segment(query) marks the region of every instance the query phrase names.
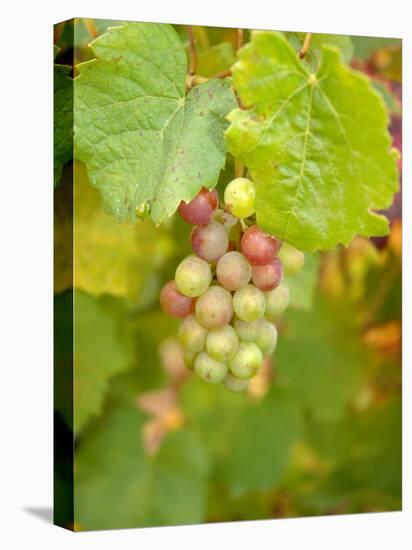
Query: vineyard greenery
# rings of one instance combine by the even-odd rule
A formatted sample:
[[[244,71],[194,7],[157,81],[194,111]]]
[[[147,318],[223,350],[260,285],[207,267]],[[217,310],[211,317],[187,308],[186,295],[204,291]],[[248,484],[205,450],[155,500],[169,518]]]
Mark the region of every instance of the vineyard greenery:
[[[54,54],[55,334],[56,522],[75,530],[103,529],[393,510],[401,508],[401,166],[401,41],[390,39],[82,19],[56,24]],[[74,475],[70,444],[74,438]]]

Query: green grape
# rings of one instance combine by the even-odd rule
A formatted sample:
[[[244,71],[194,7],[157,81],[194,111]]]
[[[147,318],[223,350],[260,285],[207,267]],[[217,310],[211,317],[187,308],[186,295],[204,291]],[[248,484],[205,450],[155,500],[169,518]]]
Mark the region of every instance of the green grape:
[[[265,319],[262,319],[262,321],[258,337],[255,341],[256,345],[258,346],[262,353],[263,357],[267,357],[271,355],[274,351],[276,347],[277,341],[278,336],[276,327],[271,323]]]
[[[239,218],[246,218],[250,216],[254,213],[255,194],[255,190],[253,182],[246,178],[239,177],[231,181],[227,186],[225,190],[224,197],[225,204],[227,208],[231,213],[233,215]]]
[[[223,382],[225,387],[229,390],[234,392],[238,392],[243,391],[248,387],[249,383],[249,379],[241,379],[236,377],[229,373],[228,373],[224,379]]]
[[[226,325],[219,329],[211,330],[208,334],[206,340],[206,350],[210,356],[218,361],[227,362],[236,352],[239,345],[239,340],[235,330],[231,325]]]
[[[194,369],[198,376],[207,382],[216,384],[222,382],[226,375],[228,371],[227,365],[223,362],[217,361],[211,357],[205,352],[200,352],[196,357],[194,364]]]
[[[210,267],[208,263],[202,259],[194,255],[190,255],[181,262],[177,268],[175,275],[175,280],[177,288],[183,295],[190,297],[197,297],[203,294],[209,287],[212,279],[212,275]]]
[[[252,342],[244,342],[240,342],[238,351],[230,361],[229,366],[231,373],[238,378],[243,379],[248,379],[254,376],[260,367],[262,366],[263,360],[262,352],[256,344]]]
[[[233,297],[233,308],[238,318],[247,322],[255,321],[263,316],[265,312],[265,298],[264,293],[251,284],[249,284],[236,291]]]
[[[197,301],[195,306],[196,318],[199,323],[204,327],[208,329],[215,329],[220,328],[229,323],[233,315],[232,298],[231,293],[219,286],[211,286]]]
[[[271,291],[265,293],[266,305],[266,317],[271,321],[276,321],[281,314],[285,311],[289,304],[289,290],[285,283],[281,283],[278,287]]]
[[[194,315],[190,315],[183,320],[180,325],[179,330],[179,338],[181,343],[185,350],[195,353],[199,352],[203,350],[205,346],[207,331],[204,327],[199,324]]]
[[[248,322],[243,321],[237,318],[234,321],[234,327],[240,339],[246,341],[254,341],[258,338],[259,332],[263,320],[264,319],[260,318],[254,321]]]
[[[185,350],[183,352],[183,360],[186,367],[187,368],[190,370],[194,370],[194,363],[196,356],[196,354],[192,352]]]
[[[304,253],[295,248],[287,243],[283,242],[278,253],[278,256],[283,266],[284,273],[287,277],[295,274],[299,272],[303,267],[304,263]]]

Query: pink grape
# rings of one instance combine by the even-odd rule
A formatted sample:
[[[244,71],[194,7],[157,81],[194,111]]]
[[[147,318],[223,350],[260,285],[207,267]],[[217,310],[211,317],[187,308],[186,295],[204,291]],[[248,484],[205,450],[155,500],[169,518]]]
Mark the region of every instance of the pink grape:
[[[230,292],[219,286],[211,286],[204,294],[197,299],[196,306],[195,308],[197,321],[204,327],[208,329],[218,329],[229,323],[233,315],[232,297]]]
[[[216,275],[219,282],[226,290],[234,291],[246,285],[250,280],[252,273],[252,269],[249,263],[243,255],[236,251],[230,251],[220,258],[216,267]]]
[[[200,191],[197,196],[192,199],[189,203],[181,202],[178,208],[180,214],[186,222],[196,225],[204,225],[209,222],[218,205],[218,195],[216,190],[209,191],[209,190],[203,187]]]
[[[169,315],[176,318],[184,318],[194,311],[194,301],[192,298],[185,296],[178,291],[175,281],[168,281],[163,288],[160,295],[160,303],[164,312]]]
[[[255,225],[246,230],[242,237],[240,246],[242,252],[252,265],[265,265],[269,263],[273,260],[279,249],[280,245],[280,241],[273,237],[260,231]]]
[[[277,287],[280,283],[282,279],[283,275],[283,267],[281,262],[277,256],[271,262],[265,265],[252,265],[252,280],[256,287],[263,291],[268,291],[272,290]]]
[[[227,232],[223,225],[212,220],[206,225],[202,225],[196,226],[193,230],[191,238],[191,242],[194,252],[201,258],[209,262],[215,262],[227,251],[229,243],[229,237]]]

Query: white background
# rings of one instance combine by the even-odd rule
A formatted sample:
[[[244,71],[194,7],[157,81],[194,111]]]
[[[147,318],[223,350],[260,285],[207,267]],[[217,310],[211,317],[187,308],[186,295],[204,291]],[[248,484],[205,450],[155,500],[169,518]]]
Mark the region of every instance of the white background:
[[[10,0],[2,8],[0,30],[1,115],[0,120],[1,153],[0,198],[1,247],[0,252],[0,313],[2,322],[0,330],[0,543],[3,548],[103,548],[197,548],[276,548],[357,549],[410,548],[412,543],[411,484],[410,470],[406,467],[411,460],[410,352],[409,347],[411,302],[407,282],[404,291],[404,512],[398,513],[252,522],[203,526],[72,534],[52,525],[26,510],[50,508],[52,500],[52,63],[51,59],[52,23],[75,16],[228,26],[404,37],[404,144],[404,221],[405,281],[410,280],[410,192],[411,156],[407,150],[411,145],[411,57],[412,19],[407,0],[282,1],[255,0],[245,3],[226,0],[158,1],[89,0],[65,2],[25,2]]]

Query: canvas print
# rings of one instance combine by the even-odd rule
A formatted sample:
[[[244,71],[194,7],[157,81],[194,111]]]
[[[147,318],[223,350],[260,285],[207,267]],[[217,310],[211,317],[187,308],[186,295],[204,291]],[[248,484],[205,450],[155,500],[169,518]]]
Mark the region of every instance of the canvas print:
[[[54,520],[57,525],[79,531],[390,511],[401,510],[402,194],[402,41],[391,38],[212,27],[78,18],[56,24],[54,31],[54,389]]]

